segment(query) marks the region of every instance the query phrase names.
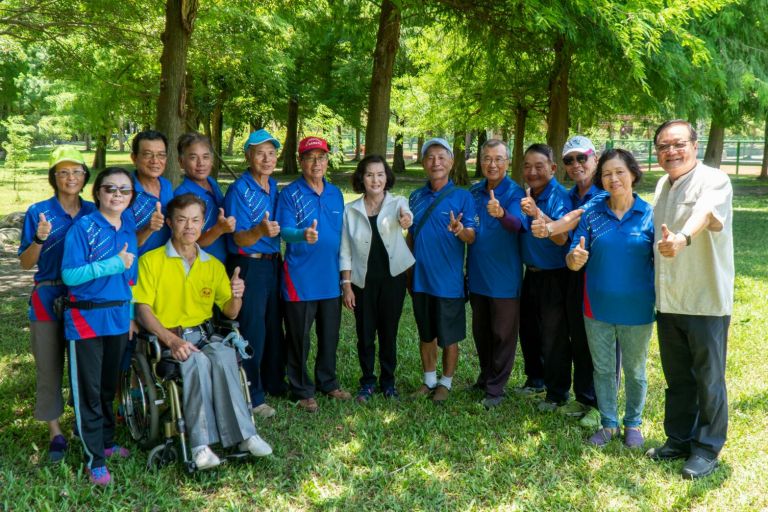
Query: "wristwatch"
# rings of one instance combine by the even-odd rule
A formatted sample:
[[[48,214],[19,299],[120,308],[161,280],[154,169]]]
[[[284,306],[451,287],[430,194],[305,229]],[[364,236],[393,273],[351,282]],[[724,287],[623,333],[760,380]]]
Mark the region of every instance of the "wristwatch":
[[[684,236],[686,240],[686,246],[690,246],[692,240],[690,235],[686,233],[681,231],[680,234]]]
[[[546,223],[545,226],[547,231],[548,237],[552,237],[553,236],[553,232],[552,227],[550,223]]]

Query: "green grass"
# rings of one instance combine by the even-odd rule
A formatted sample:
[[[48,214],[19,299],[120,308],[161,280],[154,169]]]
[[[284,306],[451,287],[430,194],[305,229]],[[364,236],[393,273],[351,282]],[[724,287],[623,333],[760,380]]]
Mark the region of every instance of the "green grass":
[[[315,416],[302,413],[286,400],[272,400],[278,416],[257,422],[257,429],[276,451],[270,458],[238,463],[190,476],[179,466],[155,472],[144,471],[145,456],[119,431],[119,440],[134,449],[131,459],[110,464],[116,484],[101,492],[85,482],[79,448],[72,451],[63,465],[52,467],[43,464],[47,443],[46,426],[32,419],[34,400],[34,364],[30,354],[24,300],[3,298],[0,304],[0,461],[0,508],[11,510],[389,510],[765,510],[768,506],[768,433],[768,362],[763,347],[768,336],[768,265],[764,256],[768,241],[768,192],[751,178],[734,179],[736,190],[734,225],[737,270],[736,303],[729,339],[728,376],[730,411],[729,439],[721,457],[721,468],[712,476],[694,483],[680,479],[681,462],[654,463],[614,442],[603,451],[587,447],[583,441],[590,433],[568,419],[537,412],[534,403],[512,397],[492,412],[485,411],[477,402],[482,397],[468,390],[477,373],[477,359],[471,336],[461,344],[460,362],[449,403],[440,409],[427,402],[389,402],[377,397],[364,406],[319,399],[320,410]],[[649,389],[643,429],[650,445],[663,442],[664,381],[655,336],[648,362]],[[398,386],[403,393],[418,386],[421,377],[417,336],[410,305],[407,299],[399,336]],[[352,315],[344,311],[338,361],[339,379],[345,388],[355,391],[359,375]],[[510,387],[523,382],[522,358],[519,352]],[[648,198],[659,173],[648,176],[640,192]],[[419,184],[410,181],[396,187],[404,195]],[[62,419],[68,431],[73,417],[69,408]]]

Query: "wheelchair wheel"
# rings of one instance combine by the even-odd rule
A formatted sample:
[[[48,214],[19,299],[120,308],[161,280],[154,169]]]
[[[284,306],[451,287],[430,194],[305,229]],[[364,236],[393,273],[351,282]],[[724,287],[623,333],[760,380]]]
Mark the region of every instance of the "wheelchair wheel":
[[[171,442],[167,442],[158,446],[150,451],[147,461],[147,469],[149,470],[161,468],[168,465],[175,464],[179,458],[176,447]]]
[[[160,413],[157,403],[157,391],[149,365],[144,354],[136,352],[132,357],[130,367],[122,374],[122,381],[121,402],[123,407],[125,420],[133,439],[144,449],[151,447],[156,443],[159,433],[159,419]]]

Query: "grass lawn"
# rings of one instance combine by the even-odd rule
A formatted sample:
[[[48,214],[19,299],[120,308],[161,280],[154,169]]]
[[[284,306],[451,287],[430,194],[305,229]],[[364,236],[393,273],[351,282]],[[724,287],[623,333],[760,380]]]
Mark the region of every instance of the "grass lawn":
[[[145,468],[145,454],[131,444],[122,428],[117,439],[133,450],[132,458],[109,465],[116,483],[104,491],[87,484],[77,442],[61,466],[46,466],[47,428],[31,418],[34,404],[34,365],[29,350],[25,300],[5,297],[0,302],[0,477],[0,510],[459,510],[768,510],[768,359],[761,348],[768,330],[768,265],[764,255],[768,242],[768,189],[751,178],[735,177],[736,303],[731,325],[727,371],[730,406],[729,439],[721,456],[721,468],[710,477],[693,483],[678,476],[683,462],[654,463],[614,442],[602,451],[584,444],[589,433],[567,418],[537,411],[533,402],[511,396],[500,407],[486,412],[478,402],[482,396],[469,389],[477,374],[477,356],[470,336],[462,343],[459,367],[448,404],[439,408],[423,401],[388,402],[378,396],[365,406],[319,399],[320,410],[315,416],[300,412],[286,400],[272,400],[279,414],[256,425],[275,451],[272,457],[228,465],[190,476],[179,466],[148,473]],[[17,180],[17,192],[8,176],[0,170],[0,213],[22,210],[31,202],[49,196],[42,155]],[[655,335],[648,363],[649,388],[643,430],[650,446],[663,442],[664,383]],[[417,335],[408,298],[399,332],[398,387],[403,395],[419,385],[421,378]],[[352,314],[344,312],[338,358],[338,375],[344,387],[355,392],[359,376]],[[519,353],[509,388],[523,383],[522,357]],[[648,175],[639,191],[648,199],[659,173]],[[420,183],[414,179],[396,186],[396,192],[407,194]],[[70,408],[62,418],[68,432],[74,417]],[[350,193],[345,179],[334,180]]]

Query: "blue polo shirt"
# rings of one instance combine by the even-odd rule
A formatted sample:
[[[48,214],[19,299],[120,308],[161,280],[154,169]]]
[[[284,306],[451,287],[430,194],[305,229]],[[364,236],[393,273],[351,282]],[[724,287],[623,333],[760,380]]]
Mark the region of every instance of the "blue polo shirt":
[[[655,303],[653,250],[654,234],[652,207],[634,193],[635,203],[620,221],[608,206],[608,197],[584,213],[574,234],[571,248],[578,246],[581,236],[585,236],[585,246],[589,253],[585,273],[584,313],[586,317],[611,324],[628,325],[641,325],[651,323],[654,319],[654,307]]]
[[[565,268],[565,256],[568,252],[568,242],[560,247],[548,238],[535,238],[529,229],[533,219],[525,215],[522,224],[523,228],[520,235],[522,259],[525,265],[547,270]],[[567,190],[553,177],[544,189],[535,199],[537,207],[552,220],[557,220],[569,212],[571,205]]]
[[[122,273],[97,278],[69,288],[69,301],[90,301],[94,302],[125,301],[123,306],[98,309],[66,309],[64,315],[65,336],[69,340],[80,340],[99,336],[116,335],[128,332],[129,328],[132,293],[131,286],[136,283],[138,261]],[[76,269],[94,262],[108,259],[118,254],[128,242],[128,252],[137,254],[136,228],[131,211],[127,210],[121,216],[122,223],[119,230],[112,226],[98,210],[82,218],[74,224],[65,237],[62,269]]]
[[[584,196],[580,197],[578,193],[578,186],[575,186],[570,189],[568,193],[571,203],[571,209],[574,210],[580,208],[586,208],[585,204],[592,202],[593,199],[600,200],[608,195],[608,193],[592,184]]]
[[[205,202],[206,206],[205,223],[203,229],[204,232],[209,230],[218,223],[219,208],[223,207],[224,203],[224,197],[216,180],[209,176],[207,180],[211,190],[209,191],[199,185],[192,180],[185,176],[182,182],[174,191],[174,197],[187,193],[191,193],[199,197]],[[204,248],[207,253],[214,256],[222,262],[225,262],[227,253],[226,242],[226,236],[222,235],[215,240],[212,244]]]
[[[520,294],[522,275],[522,266],[518,233],[513,233],[504,229],[500,221],[488,214],[487,207],[490,197],[487,187],[487,180],[484,179],[470,188],[478,218],[475,242],[468,246],[468,286],[470,292],[496,298],[517,298]],[[505,177],[494,190],[494,195],[504,209],[512,215],[522,220],[520,201],[525,195],[524,190],[508,177]]]
[[[224,202],[225,211],[236,219],[236,232],[247,230],[260,223],[263,219],[265,212],[269,212],[269,219],[275,221],[279,194],[277,183],[271,176],[268,180],[269,190],[268,194],[256,181],[247,169],[237,180],[228,187]],[[229,254],[280,253],[280,235],[270,238],[262,237],[255,243],[246,247],[240,247],[235,244],[232,236],[226,236],[227,247]]]
[[[19,257],[32,243],[37,231],[40,213],[44,214],[51,227],[49,235],[41,249],[34,278],[35,283],[61,280],[61,265],[64,248],[64,240],[66,234],[73,224],[83,217],[95,211],[95,204],[89,201],[80,200],[80,209],[74,219],[64,210],[55,196],[44,201],[33,204],[28,209],[25,215],[21,236],[21,241],[18,253]],[[30,321],[57,321],[58,318],[53,309],[53,302],[56,298],[66,294],[66,286],[62,284],[57,286],[40,286],[33,289],[29,302],[28,317]]]
[[[463,298],[465,293],[464,288],[464,259],[465,243],[448,230],[451,210],[455,216],[463,212],[462,223],[465,228],[477,228],[477,220],[473,197],[468,191],[455,186],[451,179],[440,191],[433,191],[429,183],[411,193],[408,204],[414,215],[413,224],[409,230],[413,237],[416,226],[423,225],[414,239],[414,255],[416,260],[413,278],[413,290],[444,298]],[[449,190],[448,194],[432,211],[426,221],[422,221],[426,212],[443,190]]]
[[[315,244],[302,243],[287,243],[282,278],[282,294],[284,299],[291,302],[321,300],[339,297],[341,293],[339,282],[339,259],[344,202],[342,192],[335,186],[323,179],[324,186],[322,194],[317,194],[302,177],[283,188],[279,195],[277,211],[277,219],[282,228],[293,228],[304,229],[311,226],[314,219],[318,221],[318,240]]]
[[[133,178],[133,183],[136,193],[135,199],[131,207],[135,218],[135,223],[137,230],[142,229],[149,224],[150,219],[156,208],[156,204],[158,200],[161,202],[161,209],[164,216],[167,212],[166,207],[173,197],[173,188],[171,182],[162,176],[158,178],[160,182],[160,198],[146,192],[139,181],[135,172]],[[170,237],[171,233],[166,223],[160,231],[153,232],[150,236],[140,248],[138,254],[139,256],[153,249],[164,245]]]

